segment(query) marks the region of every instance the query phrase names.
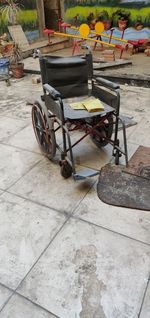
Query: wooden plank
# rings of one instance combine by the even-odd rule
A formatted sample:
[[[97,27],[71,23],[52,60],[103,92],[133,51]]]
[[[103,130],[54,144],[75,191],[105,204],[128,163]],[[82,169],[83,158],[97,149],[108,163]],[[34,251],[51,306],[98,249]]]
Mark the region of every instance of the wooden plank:
[[[44,6],[44,1],[42,0],[36,0],[36,4],[38,17],[39,29],[40,38],[41,37],[43,37],[43,30],[45,27],[45,21]]]
[[[29,50],[30,48],[30,46],[27,39],[25,34],[21,26],[22,25],[15,25],[11,26],[8,26],[9,31],[12,38],[14,42],[18,44],[20,49],[24,52],[25,51]]]

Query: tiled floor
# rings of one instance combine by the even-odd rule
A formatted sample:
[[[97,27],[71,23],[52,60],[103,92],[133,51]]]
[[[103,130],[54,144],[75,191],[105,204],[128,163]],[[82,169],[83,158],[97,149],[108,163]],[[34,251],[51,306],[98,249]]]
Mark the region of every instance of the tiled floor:
[[[0,286],[0,311],[2,308],[9,299],[13,292],[11,291],[7,288],[1,285]]]
[[[72,178],[65,180],[61,177],[58,162],[58,153],[53,163],[45,158],[40,152],[33,133],[31,121],[31,105],[26,106],[26,101],[39,95],[41,90],[41,84],[33,85],[31,76],[27,76],[21,81],[12,81],[12,85],[8,87],[2,82],[0,88],[0,318],[122,318],[150,318],[150,287],[149,283],[150,263],[150,213],[145,211],[133,210],[106,205],[98,199],[96,191],[97,177],[83,182],[75,182]],[[133,116],[138,124],[127,129],[129,157],[133,154],[139,145],[150,146],[149,137],[150,133],[149,114],[149,89],[121,86],[121,112],[126,115]],[[84,166],[99,169],[111,160],[111,148],[98,149],[88,137],[75,149],[75,158],[78,170]],[[75,132],[74,139],[80,134]],[[61,142],[60,133],[57,139]]]

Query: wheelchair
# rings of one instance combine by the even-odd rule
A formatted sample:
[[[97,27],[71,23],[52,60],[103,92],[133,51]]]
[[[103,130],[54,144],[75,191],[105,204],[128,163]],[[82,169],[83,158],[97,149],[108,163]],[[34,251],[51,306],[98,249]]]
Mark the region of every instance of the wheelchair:
[[[89,136],[93,142],[99,148],[104,147],[108,144],[112,144],[112,154],[115,159],[115,164],[119,165],[119,160],[120,156],[125,155],[126,166],[128,162],[127,145],[125,125],[119,116],[120,106],[120,100],[119,85],[99,77],[94,77],[93,72],[93,68],[92,53],[87,53],[89,54],[68,57],[52,56],[39,56],[40,65],[43,89],[43,93],[40,100],[35,101],[32,106],[32,120],[34,132],[38,143],[43,153],[51,160],[55,157],[57,149],[60,153],[60,165],[61,175],[65,178],[73,176],[75,180],[80,180],[97,175],[99,171],[92,169],[84,169],[80,171],[76,171],[73,148],[86,137]],[[104,106],[104,111],[89,112],[86,110],[75,110],[69,105],[75,101],[79,101],[90,96],[100,99]],[[123,134],[123,147],[120,147],[118,136],[119,122],[121,122]],[[82,130],[82,137],[72,143],[72,131]],[[56,132],[61,129],[62,141],[61,147],[57,142],[56,137]]]

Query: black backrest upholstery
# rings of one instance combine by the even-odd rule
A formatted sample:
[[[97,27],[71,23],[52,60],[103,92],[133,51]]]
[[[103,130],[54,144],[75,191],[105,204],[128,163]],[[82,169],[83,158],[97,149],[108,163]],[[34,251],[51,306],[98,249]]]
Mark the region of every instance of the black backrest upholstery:
[[[78,96],[87,95],[88,91],[88,78],[92,76],[92,58],[91,60],[88,55],[86,56],[76,56],[68,57],[48,56],[44,56],[40,57],[40,66],[41,70],[42,82],[43,84],[48,83],[60,92],[63,98],[66,98]]]

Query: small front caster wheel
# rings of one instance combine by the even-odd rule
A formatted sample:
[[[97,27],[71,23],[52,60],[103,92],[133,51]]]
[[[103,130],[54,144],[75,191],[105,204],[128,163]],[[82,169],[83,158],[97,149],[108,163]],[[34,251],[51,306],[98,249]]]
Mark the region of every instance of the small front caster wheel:
[[[61,170],[61,175],[66,179],[70,177],[72,174],[72,168],[70,164],[69,165],[68,161],[64,160],[60,162],[61,169],[60,172]]]

